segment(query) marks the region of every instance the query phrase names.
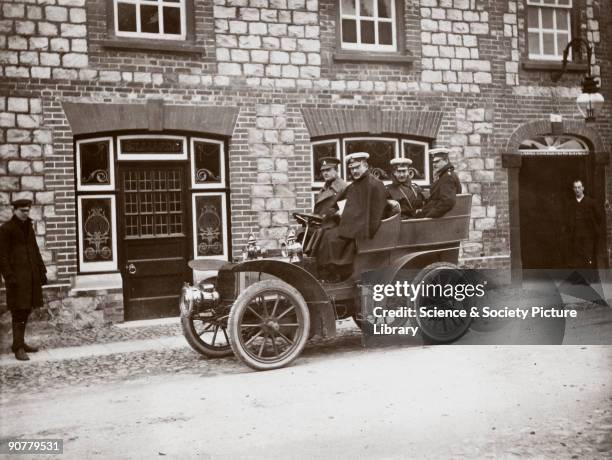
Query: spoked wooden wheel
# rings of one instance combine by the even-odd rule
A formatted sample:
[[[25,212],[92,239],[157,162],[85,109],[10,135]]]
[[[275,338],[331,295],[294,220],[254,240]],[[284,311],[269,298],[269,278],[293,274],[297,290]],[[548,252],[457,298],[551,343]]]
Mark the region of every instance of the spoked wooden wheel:
[[[266,370],[279,368],[288,365],[301,353],[307,341],[310,327],[309,311],[306,302],[298,291],[283,281],[274,279],[260,281],[248,287],[236,300],[230,311],[229,322],[230,344],[235,355],[248,366],[256,370]]]
[[[473,302],[471,298],[467,297],[459,301],[454,298],[434,294],[432,295],[420,295],[415,299],[414,306],[416,310],[416,320],[424,339],[433,343],[447,343],[459,339],[468,329],[472,321],[470,314],[470,307]],[[421,283],[425,286],[439,286],[469,284],[461,269],[453,264],[444,262],[439,262],[429,265],[421,270],[412,282],[415,286]],[[428,317],[420,312],[422,308],[427,312],[432,310],[445,311],[465,311],[466,318],[456,317]]]
[[[181,315],[181,324],[184,335],[188,343],[194,350],[203,355],[209,357],[216,358],[228,356],[232,354],[227,328],[228,318],[229,315],[227,311],[220,313],[209,311],[195,312],[188,316]],[[187,302],[183,294],[181,295],[180,302]]]

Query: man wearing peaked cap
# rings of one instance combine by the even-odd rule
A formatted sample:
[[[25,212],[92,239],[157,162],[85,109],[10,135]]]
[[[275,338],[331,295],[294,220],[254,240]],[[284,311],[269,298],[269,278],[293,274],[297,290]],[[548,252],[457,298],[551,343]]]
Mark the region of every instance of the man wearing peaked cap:
[[[448,156],[450,151],[446,148],[437,148],[428,151],[433,158],[434,182],[432,185],[430,195],[421,212],[417,214],[417,217],[428,217],[433,218],[440,217],[452,209],[456,201],[456,195],[461,193],[461,185],[458,177],[454,171],[454,166],[450,163]]]
[[[406,219],[415,217],[419,209],[423,206],[425,199],[419,186],[412,183],[409,174],[409,167],[413,162],[407,158],[395,158],[390,161],[393,171],[393,183],[387,186],[387,190],[388,198],[395,201],[400,204],[401,215],[402,219]]]
[[[319,275],[324,278],[327,273],[340,274],[341,279],[350,274],[356,250],[355,240],[359,238],[372,238],[380,225],[386,204],[386,190],[383,183],[369,172],[368,160],[369,154],[365,152],[356,152],[346,156],[345,161],[353,179],[352,183],[337,197],[337,201],[347,199],[338,227],[327,230],[322,237],[316,253]]]
[[[13,342],[12,349],[17,360],[28,360],[27,352],[37,352],[37,348],[27,345],[24,338],[27,321],[32,309],[43,305],[42,285],[47,283],[46,270],[36,240],[35,234],[29,214],[32,201],[27,199],[19,199],[12,202],[13,210],[13,217],[7,222],[0,226],[0,270],[6,286],[6,293],[7,307],[11,312],[12,320]]]
[[[325,157],[320,159],[320,169],[325,183],[316,195],[314,209],[314,213],[319,215],[325,218],[334,215],[339,209],[335,199],[347,186],[346,182],[339,177],[337,167],[341,161],[337,158],[333,157]]]

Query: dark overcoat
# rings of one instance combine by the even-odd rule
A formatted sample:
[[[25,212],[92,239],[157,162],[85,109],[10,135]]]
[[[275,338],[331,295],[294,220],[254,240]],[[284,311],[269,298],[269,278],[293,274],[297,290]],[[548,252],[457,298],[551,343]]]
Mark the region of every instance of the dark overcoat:
[[[338,176],[336,179],[329,183],[325,183],[316,196],[314,208],[314,213],[327,218],[330,215],[335,213],[339,209],[337,203],[337,196],[344,191],[347,186],[346,182]]]
[[[452,209],[456,201],[456,195],[461,193],[461,185],[458,177],[454,172],[454,168],[450,163],[443,167],[440,171],[437,179],[432,186],[429,198],[425,204],[422,213],[418,216],[423,217],[435,218],[440,217]]]
[[[46,282],[46,270],[37,244],[34,230],[32,226],[32,220],[28,218],[24,224],[17,217],[13,216],[12,219],[0,226],[0,271],[5,281],[6,287],[7,306],[9,310],[37,308],[43,306],[42,284]]]
[[[598,238],[601,231],[601,217],[594,200],[589,197],[585,196],[579,203],[575,198],[571,200],[567,214],[567,218],[570,248],[569,247],[570,261],[570,266],[577,268],[594,268],[596,261],[596,247]]]
[[[317,262],[318,266],[331,264],[338,265],[347,265],[353,262],[355,255],[355,240],[361,237],[372,238],[380,226],[386,204],[386,190],[383,183],[368,172],[353,182],[337,197],[338,201],[346,198],[346,204],[338,226],[325,231],[317,250]]]
[[[415,217],[416,210],[422,208],[425,200],[421,190],[419,186],[412,183],[409,178],[405,183],[401,183],[394,179],[392,184],[387,185],[387,190],[388,198],[399,202],[401,209],[401,217],[404,219]]]

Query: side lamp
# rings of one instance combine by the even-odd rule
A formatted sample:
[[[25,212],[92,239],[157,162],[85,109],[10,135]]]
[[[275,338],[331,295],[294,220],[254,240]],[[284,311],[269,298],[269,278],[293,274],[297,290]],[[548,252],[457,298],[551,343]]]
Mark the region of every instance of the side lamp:
[[[570,49],[574,51],[574,55],[579,55],[581,45],[586,49],[588,67],[587,72],[581,84],[582,90],[576,101],[579,110],[587,122],[594,121],[597,114],[603,105],[604,101],[604,97],[599,91],[599,85],[591,73],[591,62],[593,50],[591,45],[585,40],[581,38],[575,38],[568,43],[565,48],[563,54],[563,58],[561,71],[551,77],[554,82],[558,81],[565,72],[568,62],[568,57]]]

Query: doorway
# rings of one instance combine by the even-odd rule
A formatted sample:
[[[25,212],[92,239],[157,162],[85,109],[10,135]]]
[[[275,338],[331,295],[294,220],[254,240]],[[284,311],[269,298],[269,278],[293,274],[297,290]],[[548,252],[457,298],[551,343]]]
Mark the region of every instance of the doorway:
[[[125,314],[125,320],[135,320],[175,316],[179,315],[178,303],[183,281],[189,281],[191,273],[187,265],[190,248],[190,215],[187,195],[187,164],[177,162],[166,162],[153,164],[123,163],[119,168],[119,233],[121,248],[120,268],[122,273]]]
[[[592,192],[591,188],[592,180],[590,176],[589,155],[538,155],[534,156],[523,156],[519,176],[520,236],[522,265],[523,269],[562,269],[567,267],[569,242],[566,227],[566,207],[574,196],[572,188],[573,181],[578,178],[582,180],[588,195]]]

